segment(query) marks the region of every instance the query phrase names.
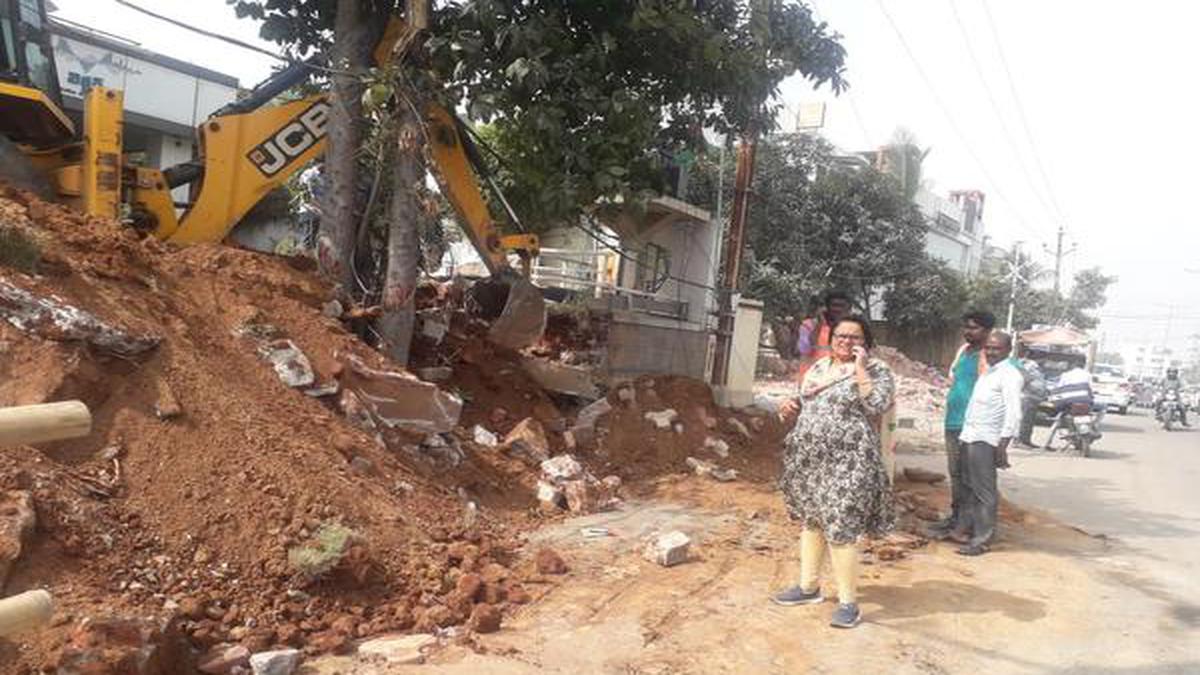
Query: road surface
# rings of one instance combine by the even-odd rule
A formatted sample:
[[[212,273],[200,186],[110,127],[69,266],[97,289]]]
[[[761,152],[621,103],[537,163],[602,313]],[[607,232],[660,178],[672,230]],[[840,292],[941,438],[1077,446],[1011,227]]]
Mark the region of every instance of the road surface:
[[[1107,414],[1102,429],[1105,435],[1094,447],[1092,456],[1086,459],[1070,454],[1017,450],[1012,453],[1014,468],[1002,476],[1002,489],[1007,497],[1019,504],[1040,509],[1091,534],[1108,538],[1113,543],[1110,569],[1104,573],[1158,602],[1164,610],[1164,625],[1183,625],[1194,635],[1200,632],[1200,431],[1189,429],[1165,432],[1147,411],[1131,411],[1129,415]],[[1041,428],[1034,440],[1041,442],[1047,431]],[[1200,645],[1191,653],[1200,654]]]

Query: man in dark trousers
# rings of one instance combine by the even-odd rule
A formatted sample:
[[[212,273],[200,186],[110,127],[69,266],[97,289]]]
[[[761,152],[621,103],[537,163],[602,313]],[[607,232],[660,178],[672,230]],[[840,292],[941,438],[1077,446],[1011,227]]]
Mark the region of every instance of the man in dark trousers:
[[[964,343],[960,348],[950,369],[951,386],[947,396],[944,427],[948,470],[951,488],[951,512],[946,518],[931,527],[929,533],[931,537],[939,539],[955,538],[965,540],[967,525],[962,516],[961,506],[965,488],[960,470],[960,455],[962,450],[959,435],[962,431],[967,408],[977,380],[987,368],[987,362],[983,355],[983,348],[990,333],[995,325],[995,316],[986,311],[973,311],[963,315],[962,328]]]
[[[997,330],[988,337],[984,351],[988,368],[976,382],[967,410],[959,439],[961,444],[960,467],[965,488],[960,507],[967,526],[968,542],[956,552],[963,555],[976,556],[986,552],[995,534],[999,500],[997,484],[997,468],[1008,468],[1007,450],[1012,440],[1019,432],[1022,410],[1021,394],[1024,383],[1023,373],[1009,358],[1012,348],[1012,337],[1006,333]]]

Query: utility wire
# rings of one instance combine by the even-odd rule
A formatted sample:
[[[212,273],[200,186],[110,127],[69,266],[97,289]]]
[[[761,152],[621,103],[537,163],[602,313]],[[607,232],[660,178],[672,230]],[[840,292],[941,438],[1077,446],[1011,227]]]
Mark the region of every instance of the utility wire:
[[[878,6],[897,37],[902,47],[928,90],[934,102],[946,118],[950,126],[961,142],[995,192],[1012,210],[1017,222],[1029,232],[1039,237],[1044,236],[1044,232],[1031,226],[1021,213],[1014,202],[1008,198],[966,136],[937,90],[928,74],[921,65],[903,32],[884,4],[884,0],[876,0]]]
[[[993,17],[987,0],[979,0],[982,6],[1003,67],[1025,136],[1045,187],[1046,192],[1055,211],[1061,222],[1066,220],[1057,201],[1032,133],[1029,122],[1015,84],[1015,80],[1010,67]]]
[[[978,79],[984,90],[991,108],[995,115],[1003,135],[1010,149],[1016,158],[1021,170],[1022,175],[1031,191],[1036,197],[1046,211],[1052,218],[1056,217],[1057,209],[1050,204],[1040,189],[1036,187],[1029,170],[1000,109],[997,98],[994,93],[983,70],[981,63],[971,43],[969,35],[958,8],[957,0],[948,0],[955,21]]]
[[[283,62],[292,63],[293,61],[274,52],[239,40],[190,25],[178,20],[155,12],[135,4],[127,0],[113,0],[118,4],[178,27],[211,38],[241,47]]]

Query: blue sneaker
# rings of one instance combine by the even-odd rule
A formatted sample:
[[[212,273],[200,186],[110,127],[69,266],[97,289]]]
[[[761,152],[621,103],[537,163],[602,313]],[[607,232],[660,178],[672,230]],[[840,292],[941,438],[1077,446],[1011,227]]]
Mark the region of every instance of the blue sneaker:
[[[824,602],[824,598],[819,589],[812,591],[805,591],[799,586],[795,586],[779,593],[772,598],[774,603],[784,606],[790,606],[812,604],[818,604]]]
[[[861,618],[861,613],[856,603],[839,603],[830,623],[831,627],[848,629],[857,626]]]

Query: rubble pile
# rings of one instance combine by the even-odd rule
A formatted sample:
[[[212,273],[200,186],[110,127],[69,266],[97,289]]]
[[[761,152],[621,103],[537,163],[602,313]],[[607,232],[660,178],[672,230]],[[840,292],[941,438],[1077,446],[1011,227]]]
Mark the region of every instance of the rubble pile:
[[[29,235],[41,250],[36,277],[0,267],[0,406],[80,399],[92,410],[95,431],[87,438],[0,452],[0,494],[14,503],[32,502],[37,528],[15,527],[6,537],[7,596],[44,585],[53,591],[58,609],[52,628],[20,643],[0,643],[0,661],[34,672],[103,657],[118,660],[167,648],[164,635],[179,633],[201,664],[224,655],[236,659],[268,650],[341,651],[355,639],[391,631],[433,632],[469,622],[482,630],[496,624],[508,603],[526,600],[519,556],[514,512],[490,509],[474,490],[489,477],[487,461],[474,463],[467,428],[495,416],[501,399],[508,410],[492,431],[506,439],[494,452],[548,457],[558,440],[540,450],[532,421],[512,435],[527,417],[565,429],[563,417],[547,395],[484,348],[464,350],[454,362],[454,380],[440,388],[394,366],[345,329],[309,261],[277,258],[219,246],[177,248],[15,191],[0,188],[0,221]],[[485,579],[477,593],[463,594],[460,580],[474,574]],[[523,508],[533,503],[534,471],[526,470],[531,484],[518,501]],[[105,621],[128,621],[133,628],[102,629]]]
[[[772,480],[778,471],[784,428],[775,416],[756,408],[735,411],[721,410],[715,405],[711,389],[704,383],[682,377],[666,376],[645,376],[614,388],[606,397],[579,412],[576,423],[569,431],[580,446],[579,456],[599,473],[616,475],[628,483],[673,473],[693,473],[723,481],[733,480],[740,476],[756,480]]]

